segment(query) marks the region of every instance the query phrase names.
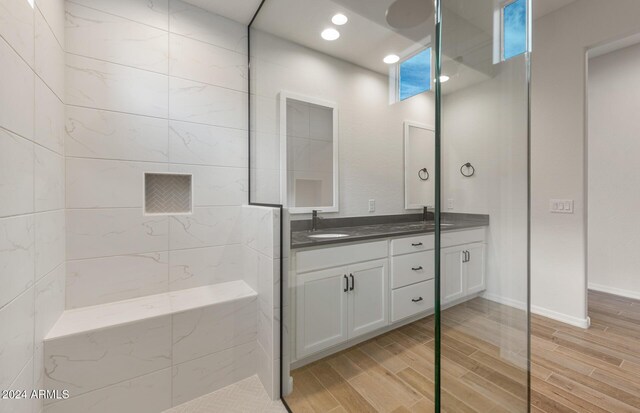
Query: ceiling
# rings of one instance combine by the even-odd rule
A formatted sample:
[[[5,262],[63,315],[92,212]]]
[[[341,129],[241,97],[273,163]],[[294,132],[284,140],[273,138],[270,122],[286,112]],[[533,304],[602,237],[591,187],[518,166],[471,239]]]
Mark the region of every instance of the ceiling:
[[[267,0],[253,24],[255,28],[382,74],[388,74],[389,66],[381,61],[388,54],[407,56],[431,43],[433,28],[433,16],[426,18],[424,23],[410,29],[393,29],[386,21],[385,15],[388,8],[395,0]],[[448,0],[444,3],[443,16],[443,73],[457,77],[456,81],[444,84],[444,92],[450,92],[492,77],[495,69],[493,62],[493,22],[494,4],[499,4],[502,0]],[[247,25],[260,4],[260,0],[185,0],[190,3]],[[539,18],[578,0],[533,0],[534,19]],[[342,36],[332,43],[319,37],[322,30],[332,26],[331,17],[338,12],[348,16],[349,21],[346,25],[337,27]]]
[[[185,0],[189,3],[204,9],[226,17],[243,24],[248,24],[255,13],[261,1],[262,0],[236,0],[232,1],[226,0]],[[534,20],[541,17],[578,0],[533,0],[534,16]],[[371,5],[370,1],[371,10],[375,9],[375,5]],[[474,3],[478,0],[472,0]]]
[[[393,31],[385,21],[386,8],[395,0],[268,0],[252,26],[257,29],[294,42],[310,48],[380,73],[388,73],[388,66],[381,60],[387,55],[392,53],[403,56],[412,54],[431,42],[432,20],[408,31]],[[342,13],[349,17],[349,22],[338,28],[342,36],[337,40],[332,42],[321,39],[320,34],[325,28],[332,27],[331,17],[337,13]],[[282,16],[292,16],[288,20]]]
[[[578,0],[533,0],[534,20],[544,16],[568,5]]]

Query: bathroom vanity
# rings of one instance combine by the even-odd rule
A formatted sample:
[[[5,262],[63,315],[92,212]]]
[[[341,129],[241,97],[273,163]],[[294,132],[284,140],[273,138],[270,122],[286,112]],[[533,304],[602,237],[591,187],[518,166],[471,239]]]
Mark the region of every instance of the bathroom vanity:
[[[291,334],[294,366],[297,367],[433,313],[435,296],[434,279],[434,223],[413,222],[345,227],[313,232],[303,230],[292,233],[289,283],[294,311]],[[480,219],[474,215],[475,219],[463,219],[443,224],[441,265],[442,271],[442,306],[451,306],[475,297],[485,289],[485,257],[487,238],[488,217]]]

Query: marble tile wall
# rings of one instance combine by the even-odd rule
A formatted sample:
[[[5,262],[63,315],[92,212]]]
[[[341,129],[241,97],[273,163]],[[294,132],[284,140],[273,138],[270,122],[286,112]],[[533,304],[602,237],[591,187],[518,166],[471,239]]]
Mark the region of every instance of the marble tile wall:
[[[66,166],[67,250],[66,308],[70,309],[243,278],[241,205],[247,203],[247,108],[246,27],[178,0],[68,0],[66,4],[65,34],[66,58],[66,120],[65,124]],[[193,175],[193,214],[177,216],[146,216],[142,213],[144,172],[179,172]]]
[[[278,209],[245,205],[243,213],[243,226],[246,272],[246,279],[254,280],[258,294],[257,343],[257,374],[270,397],[275,400],[280,398],[279,382],[280,366],[280,242],[280,213]]]
[[[0,185],[0,389],[30,390],[43,387],[43,337],[64,310],[65,245],[64,181],[64,24],[64,0],[1,0],[0,5]],[[37,413],[43,410],[42,402],[37,400],[0,400],[0,411]]]
[[[171,331],[162,317],[140,330],[123,326],[101,336],[79,335],[60,341],[59,353],[99,359],[108,354],[97,376],[95,363],[78,363],[56,371],[62,379],[74,377],[74,398],[45,406],[48,412],[159,411],[258,372],[271,397],[277,397],[278,342],[279,218],[273,210],[241,206],[247,202],[247,152],[246,27],[177,0],[0,0],[0,165],[0,190],[3,194],[0,209],[0,333],[0,356],[0,388],[44,388],[47,380],[42,340],[64,310],[241,279],[259,293],[256,303],[211,314],[202,309],[170,316]],[[145,216],[142,211],[143,173],[167,171],[194,174],[194,214],[179,216]],[[5,403],[0,411],[43,412],[43,402]],[[104,346],[83,354],[96,340]],[[229,337],[217,334],[221,329],[233,333]]]

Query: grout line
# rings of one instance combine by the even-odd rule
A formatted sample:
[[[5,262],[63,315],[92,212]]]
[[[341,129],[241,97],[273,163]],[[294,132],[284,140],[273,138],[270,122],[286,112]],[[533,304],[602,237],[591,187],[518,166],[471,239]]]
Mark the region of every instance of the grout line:
[[[175,316],[173,313],[170,318],[171,338],[171,361],[170,384],[170,406],[174,408],[174,367],[175,363],[174,350],[174,326]],[[171,226],[169,221],[167,231],[167,289],[171,290],[171,235]],[[170,130],[171,128],[169,122],[167,122],[167,168],[171,170],[170,163],[171,159]],[[167,78],[167,116],[168,118],[171,112],[170,97],[170,79]],[[170,50],[170,34],[167,36],[167,51],[168,55],[167,64],[167,73],[170,74],[170,61],[171,57]],[[170,4],[171,0],[167,0],[167,30],[170,33]],[[193,191],[194,187],[193,178],[192,176],[191,189],[191,209],[194,213],[194,207],[193,203],[194,197]]]
[[[13,131],[2,126],[0,126],[0,131],[4,131],[23,139],[35,145],[40,146],[40,147],[48,150],[60,156],[64,156],[64,155],[43,145],[35,140],[35,132],[34,135],[34,139],[30,139],[20,134]],[[35,111],[35,104],[34,106],[34,113]]]
[[[73,0],[66,0],[69,2],[77,6],[78,6],[96,11],[128,21],[171,34],[177,35],[226,50],[246,56],[246,54],[219,44],[208,42],[208,41],[193,37],[177,32],[171,31],[170,24],[170,15],[171,17],[170,5],[166,12],[167,16],[167,29],[158,27],[151,24],[136,20],[111,12],[83,4]],[[238,25],[239,29],[243,27],[243,25],[233,20],[210,11],[194,6],[196,8],[202,11],[202,12],[216,16]]]
[[[8,48],[12,50],[23,63],[26,64],[29,69],[33,72],[35,72],[35,70],[24,58],[10,42],[0,33],[0,39],[6,44]],[[34,49],[33,54],[34,62],[33,66],[35,66],[35,21],[34,24]]]
[[[152,115],[137,113],[128,112],[105,108],[94,107],[75,104],[65,103],[66,106],[74,107],[79,108],[90,110],[121,114],[133,116],[136,116],[173,122],[200,125],[223,129],[229,129],[237,131],[247,132],[247,129],[243,128],[238,128],[207,123],[190,121],[191,120],[184,120],[176,118],[156,116]],[[244,136],[243,139],[247,139]]]
[[[215,248],[223,248],[241,246],[243,245],[240,243],[233,243],[231,244],[225,244],[209,246],[204,246],[189,248],[183,248],[164,250],[160,250],[145,252],[137,252],[131,253],[100,256],[84,258],[71,258],[66,260],[67,263],[83,261],[103,259],[121,257],[126,257],[139,256],[151,254],[155,254],[166,253],[170,254],[176,252],[190,251],[195,250]]]
[[[131,162],[149,164],[183,166],[197,167],[204,168],[224,168],[244,170],[248,168],[245,166],[226,165],[206,164],[202,164],[181,162],[161,161],[152,161],[132,159],[108,158],[98,158],[91,156],[76,156],[70,155],[65,157],[65,159],[84,159],[96,161],[115,162]],[[51,151],[59,155],[61,155],[57,152]],[[47,149],[49,148],[43,147]]]
[[[127,64],[118,62],[111,60],[107,60],[100,58],[72,52],[68,51],[63,51],[65,54],[101,62],[149,73],[167,77],[191,82],[213,87],[236,92],[243,94],[248,94],[247,90],[237,89],[203,81],[169,74],[168,70],[166,73],[134,66]],[[243,64],[238,66],[247,68]],[[169,95],[171,94],[171,90],[169,86]],[[246,77],[242,80],[246,81]]]
[[[112,158],[107,158],[88,156],[76,156],[70,155],[65,157],[65,159],[90,160],[100,161],[125,162],[165,165],[197,167],[210,168],[224,168],[239,169],[244,170],[248,168],[245,166],[228,165],[210,164],[198,164],[182,162],[155,160],[138,160],[134,159]],[[61,154],[55,152],[59,155]]]
[[[40,9],[37,3],[38,2],[34,2],[34,10],[37,10],[41,15],[46,24],[53,36],[56,41],[62,50],[64,51],[65,47],[57,36],[51,25],[48,20]],[[63,35],[66,30],[66,8],[64,5],[64,1],[61,1],[62,5],[64,9],[65,18],[63,18]],[[35,15],[34,17],[34,28],[35,26]],[[34,33],[34,39],[35,37],[35,31]],[[34,49],[35,51],[35,47],[34,45]]]
[[[20,298],[32,288],[36,285],[33,283],[19,293],[9,301],[0,307],[0,312],[1,312],[13,303]],[[34,273],[35,275],[35,271],[34,269]],[[34,274],[34,278],[35,280],[35,276]]]
[[[117,382],[82,393],[73,395],[67,399],[55,401],[45,406],[51,406],[70,400],[76,399],[96,392],[102,390],[109,388],[115,387],[121,384],[131,381],[139,379],[143,377],[158,373],[164,370],[170,370],[171,366],[161,368],[130,378],[125,379]],[[70,336],[66,336],[61,338],[71,337]]]
[[[148,27],[156,29],[161,31],[168,32],[168,30],[160,27],[156,26],[140,21],[131,19],[127,17],[117,14],[108,11],[93,7],[87,5],[73,0],[67,0],[68,2],[80,7],[103,13],[112,16],[120,18],[124,20],[142,25]],[[170,15],[169,11],[167,8],[167,17]]]
[[[33,353],[31,356],[20,369],[20,370],[10,383],[10,386],[6,387],[8,388],[13,388],[13,387],[17,380],[24,371],[27,366],[29,362],[33,362],[34,366],[31,367],[35,367],[35,356]],[[35,384],[35,378],[33,377],[35,374],[33,370],[36,370],[34,369],[36,368],[32,369],[32,384]],[[15,389],[18,390],[28,390],[26,389]]]
[[[155,213],[142,215],[144,217],[148,217],[151,219],[181,217],[193,217],[197,209],[225,208],[240,207],[244,206],[242,204],[204,204],[200,205],[194,205],[192,213],[182,213],[160,214]],[[66,210],[81,211],[97,211],[104,210],[102,211],[115,210],[135,210],[142,209],[143,205],[138,205],[134,206],[102,206],[90,207],[68,206],[65,208]],[[40,210],[35,212],[41,212]]]
[[[43,84],[47,87],[58,100],[61,104],[65,104],[63,100],[60,96],[58,96],[57,92],[53,90],[53,89],[48,83],[45,79],[43,79],[34,69],[34,73],[38,79],[40,79]],[[66,80],[65,82],[65,91],[66,89]],[[35,89],[35,82],[34,84],[34,91]],[[64,55],[64,50],[63,53]]]
[[[73,52],[67,50],[65,54],[91,60],[110,64],[115,65],[120,67],[124,67],[137,70],[162,76],[169,77],[168,72],[161,72],[127,64],[111,60],[108,60],[101,58]]]
[[[33,139],[32,143],[33,159],[33,183],[32,181],[33,197],[32,213],[33,219],[32,223],[33,227],[32,239],[33,245],[33,283],[32,287],[33,301],[32,351],[31,358],[35,360],[36,348],[36,316],[37,312],[36,295],[36,285],[37,281],[36,264],[36,231],[37,231],[35,215],[36,207],[36,148],[35,144],[36,136],[36,84],[36,72],[35,68],[36,64],[36,13],[40,11],[34,3],[33,16],[33,55],[34,67],[30,68],[33,78],[33,93],[32,110],[33,120],[32,127]],[[32,367],[31,378],[32,387],[35,387],[36,371],[34,362]],[[45,363],[43,356],[43,369]]]

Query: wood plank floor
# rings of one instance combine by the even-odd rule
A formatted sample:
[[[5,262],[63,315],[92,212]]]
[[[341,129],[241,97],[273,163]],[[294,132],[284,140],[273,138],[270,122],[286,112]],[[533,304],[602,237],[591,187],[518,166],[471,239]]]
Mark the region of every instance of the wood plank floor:
[[[640,412],[640,302],[601,293],[589,292],[589,307],[593,327],[583,330],[538,316],[532,316],[532,412]],[[294,392],[285,399],[294,412],[433,412],[434,364],[433,316],[430,316],[294,371]],[[519,310],[479,298],[443,312],[442,368],[443,412],[513,413],[526,411],[526,314]]]

